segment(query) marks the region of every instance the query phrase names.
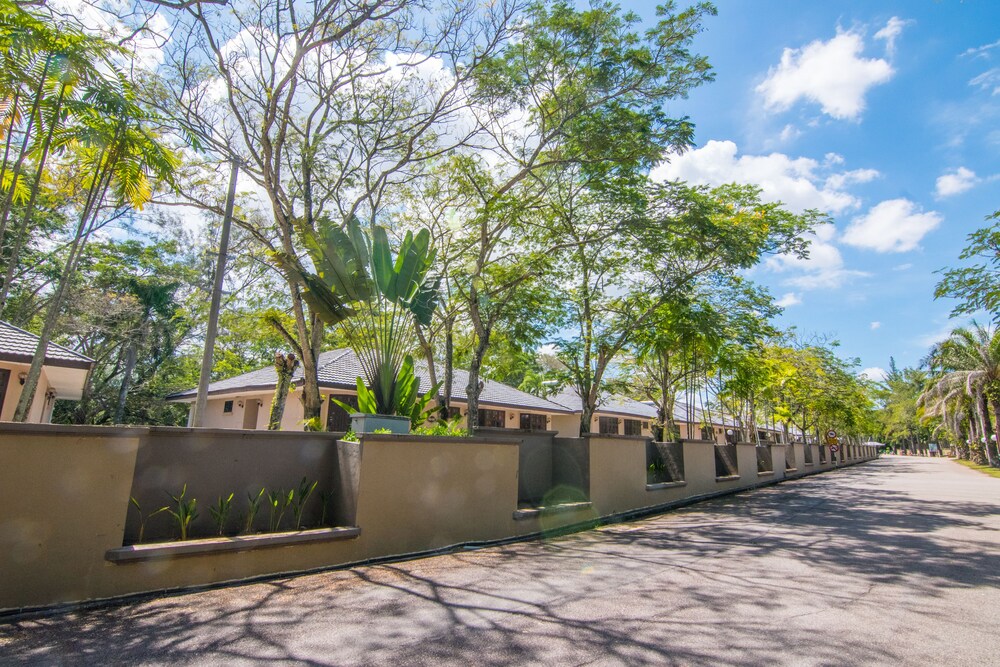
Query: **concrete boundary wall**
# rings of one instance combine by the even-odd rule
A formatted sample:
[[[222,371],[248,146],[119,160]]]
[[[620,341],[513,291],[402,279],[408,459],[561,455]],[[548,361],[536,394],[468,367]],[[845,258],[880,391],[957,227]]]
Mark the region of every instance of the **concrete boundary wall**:
[[[523,437],[432,438],[415,436],[367,435],[361,443],[343,442],[330,433],[284,433],[199,429],[80,427],[3,423],[0,436],[0,614],[146,593],[219,584],[420,554],[464,544],[483,544],[583,528],[619,517],[646,514],[720,494],[739,491],[845,465],[832,461],[807,467],[759,473],[755,445],[735,444],[738,476],[717,477],[714,442],[686,441],[670,446],[682,459],[683,479],[647,484],[648,438],[593,435],[571,439],[551,437],[551,453],[536,433],[526,448]],[[316,510],[309,514],[310,531],[128,546],[135,540],[137,518],[128,498],[138,492],[156,500],[160,482],[170,490],[187,482],[204,518],[219,491],[273,484],[288,487],[303,476],[320,482],[329,501],[326,528],[316,528]],[[565,489],[564,504],[520,509],[525,480],[539,479],[523,468],[538,450],[551,468],[552,483]],[[875,448],[857,447],[847,465],[876,457]],[[785,445],[770,444],[773,460],[785,461]],[[199,520],[194,535],[203,537],[210,528]],[[802,444],[794,444],[795,461],[802,461]]]

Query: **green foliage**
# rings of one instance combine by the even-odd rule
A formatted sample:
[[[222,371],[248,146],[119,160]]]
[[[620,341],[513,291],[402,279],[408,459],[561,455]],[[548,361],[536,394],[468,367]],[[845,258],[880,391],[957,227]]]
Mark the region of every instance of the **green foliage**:
[[[262,487],[256,496],[252,494],[248,494],[248,507],[244,529],[245,534],[252,534],[254,529],[254,522],[260,510],[266,492],[266,488]]]
[[[314,481],[310,484],[304,476],[297,489],[293,491],[293,495],[289,495],[289,501],[292,507],[293,516],[295,521],[294,524],[295,530],[300,530],[302,515],[306,504],[318,485],[318,481]]]
[[[349,430],[342,436],[341,440],[348,442],[356,442],[354,443],[360,442],[360,438],[353,430]]]
[[[152,511],[148,514],[144,514],[141,506],[137,499],[134,496],[130,496],[130,503],[137,511],[139,518],[139,530],[137,538],[137,543],[142,543],[144,538],[145,527],[148,520],[158,514],[169,511],[169,507],[164,506]]]
[[[180,534],[180,540],[187,540],[190,525],[198,516],[197,503],[197,499],[193,498],[186,498],[186,483],[179,495],[175,496],[168,493],[168,496],[174,501],[176,508],[167,510],[174,518],[178,526]]]
[[[413,432],[418,435],[432,436],[459,437],[468,437],[469,433],[465,425],[465,420],[459,416],[451,420],[440,420],[415,428]]]
[[[994,222],[971,233],[967,238],[968,244],[958,258],[968,260],[976,262],[970,266],[944,269],[938,271],[944,275],[935,288],[935,298],[949,297],[959,300],[952,312],[952,316],[970,315],[980,310],[985,310],[991,314],[995,320],[1000,317],[1000,209],[985,218]]]
[[[394,432],[390,429],[386,428],[378,428],[371,432],[374,434],[391,434]]]
[[[295,494],[295,489],[290,489],[287,494],[281,489],[267,491],[267,495],[269,514],[269,520],[268,524],[270,532],[276,532],[280,527],[284,514],[291,505]]]
[[[224,534],[225,526],[232,507],[234,493],[230,493],[227,497],[219,496],[216,504],[210,507],[210,513],[217,528],[217,533],[220,537]]]

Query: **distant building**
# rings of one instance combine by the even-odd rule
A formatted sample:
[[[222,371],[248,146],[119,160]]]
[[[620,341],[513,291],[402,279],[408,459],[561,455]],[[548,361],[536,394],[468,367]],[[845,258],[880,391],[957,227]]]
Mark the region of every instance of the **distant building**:
[[[579,429],[579,415],[567,407],[494,381],[484,379],[479,401],[479,424],[483,427],[557,432],[561,434],[577,434]],[[276,372],[272,366],[209,384],[204,426],[219,428],[266,429],[277,378]],[[328,431],[346,431],[351,427],[348,413],[330,400],[335,399],[350,405],[356,405],[356,379],[364,373],[356,355],[351,349],[338,349],[322,353],[318,359],[318,380],[323,401],[320,418]],[[303,379],[301,365],[294,374],[281,426],[282,430],[301,430],[304,413],[300,399]],[[467,371],[455,369],[451,397],[452,408],[462,415],[466,413]],[[196,399],[196,388],[168,395],[167,401],[193,404]],[[425,366],[418,362],[415,371],[420,380],[420,388],[425,391],[432,385]]]
[[[94,365],[94,360],[54,343],[48,343],[42,371],[27,421],[35,423],[50,423],[54,403],[56,399],[79,400],[82,396],[87,377]],[[0,421],[12,421],[33,356],[40,337],[0,320]]]

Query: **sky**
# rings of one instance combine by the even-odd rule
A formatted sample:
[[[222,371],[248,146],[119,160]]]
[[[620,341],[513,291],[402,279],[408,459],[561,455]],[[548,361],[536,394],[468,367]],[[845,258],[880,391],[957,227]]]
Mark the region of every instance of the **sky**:
[[[940,268],[957,265],[968,234],[985,223],[985,217],[1000,207],[1000,3],[994,0],[877,2],[792,2],[719,0],[717,17],[709,17],[692,50],[709,57],[717,79],[667,107],[672,114],[689,116],[696,126],[695,148],[653,169],[652,177],[715,185],[728,182],[757,183],[767,199],[784,201],[793,211],[815,208],[831,213],[834,223],[817,230],[807,262],[775,257],[753,271],[750,277],[769,288],[785,309],[779,323],[807,335],[819,334],[840,340],[840,355],[857,358],[874,376],[887,367],[891,355],[901,367],[918,364],[932,344],[966,321],[948,319],[954,303],[932,297]],[[655,4],[625,4],[652,22]]]

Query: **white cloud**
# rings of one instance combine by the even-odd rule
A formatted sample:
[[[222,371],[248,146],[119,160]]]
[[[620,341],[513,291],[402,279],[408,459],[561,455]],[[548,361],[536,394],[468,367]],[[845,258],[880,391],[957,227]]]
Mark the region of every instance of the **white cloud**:
[[[892,269],[894,271],[907,271],[913,267],[913,263],[905,263],[894,266]]]
[[[883,201],[871,208],[868,213],[853,220],[844,233],[842,240],[846,244],[883,253],[890,252],[905,252],[917,248],[921,239],[940,224],[942,217],[936,212],[923,212],[912,202],[906,199],[895,199]]]
[[[853,278],[868,276],[865,272],[846,269],[840,250],[832,243],[837,231],[832,224],[818,226],[814,233],[804,236],[809,242],[809,258],[803,259],[789,255],[781,255],[769,258],[765,264],[768,269],[777,273],[789,273],[793,274],[783,282],[788,285],[803,290],[825,289],[836,289]]]
[[[800,130],[793,125],[787,124],[782,130],[779,136],[779,142],[786,143],[797,138],[802,134]]]
[[[782,297],[775,301],[776,305],[782,308],[786,308],[801,304],[802,302],[800,295],[793,292],[787,292]]]
[[[972,47],[966,50],[962,55],[965,56],[971,56],[979,58],[990,58],[989,50],[1000,47],[1000,39],[998,41],[978,47]]]
[[[883,368],[875,366],[877,367],[872,367],[866,368],[859,373],[859,376],[866,378],[872,381],[879,382],[883,381],[888,377],[886,372]]]
[[[978,87],[983,90],[988,91],[993,95],[1000,95],[1000,67],[994,67],[968,81],[970,85]]]
[[[895,42],[902,32],[903,28],[911,22],[895,17],[890,18],[885,27],[876,32],[874,38],[885,40],[887,53],[891,56],[895,53]]]
[[[795,158],[777,152],[766,155],[738,155],[737,145],[731,141],[711,140],[703,147],[677,156],[653,169],[650,175],[653,180],[659,181],[680,179],[687,182],[714,186],[734,182],[755,184],[761,187],[765,198],[772,201],[782,201],[791,209],[797,211],[814,208],[834,213],[858,207],[861,202],[841,188],[852,182],[863,182],[879,175],[876,170],[866,169],[828,174],[830,166],[841,162],[828,155],[823,165],[812,159],[801,157]]]
[[[881,322],[879,321],[872,321],[870,324],[870,329],[874,331],[880,328],[881,328]]]
[[[882,174],[874,169],[857,169],[838,174],[834,174],[827,178],[825,183],[825,187],[832,190],[841,190],[846,186],[852,184],[869,182],[877,178]]]
[[[889,81],[895,72],[886,59],[866,59],[861,56],[864,49],[862,34],[853,31],[839,33],[827,42],[816,40],[799,49],[785,48],[778,66],[770,68],[764,81],[755,90],[763,96],[765,108],[784,112],[801,99],[818,103],[826,114],[837,119],[858,119],[865,106],[865,96],[871,87]],[[882,31],[890,30],[891,21]]]
[[[960,167],[950,173],[946,173],[936,179],[936,196],[941,198],[960,194],[974,187],[980,180],[973,171],[964,167]]]

